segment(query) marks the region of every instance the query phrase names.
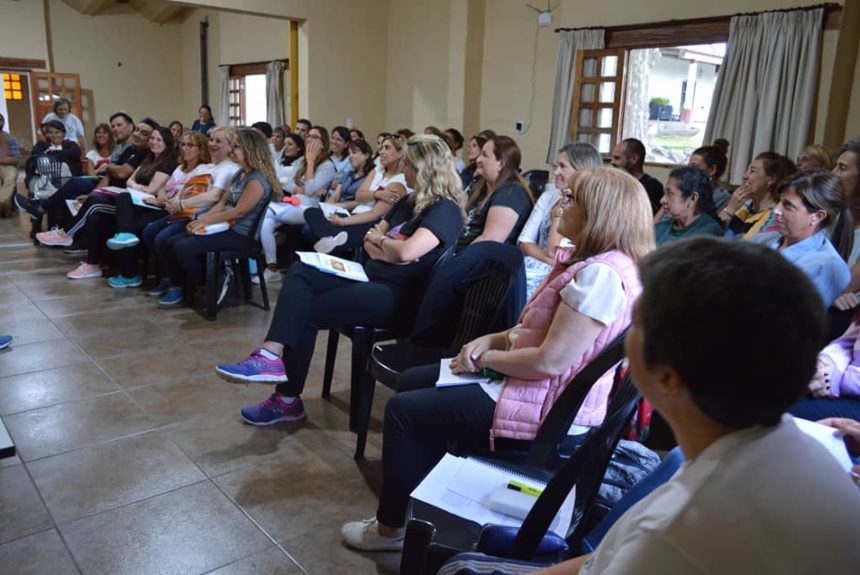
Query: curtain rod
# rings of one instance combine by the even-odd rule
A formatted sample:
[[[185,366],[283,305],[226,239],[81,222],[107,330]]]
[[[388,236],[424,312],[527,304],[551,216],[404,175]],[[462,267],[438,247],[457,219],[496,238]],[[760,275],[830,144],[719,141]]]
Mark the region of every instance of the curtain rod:
[[[605,27],[601,26],[578,27],[574,28],[564,27],[555,29],[556,33],[564,31],[589,30],[621,31],[634,29],[638,30],[650,28],[654,28],[677,25],[678,24],[704,24],[717,22],[721,22],[736,16],[742,16],[757,15],[767,13],[778,13],[800,11],[809,11],[823,8],[826,14],[830,12],[838,11],[842,10],[842,5],[835,3],[825,3],[816,5],[793,8],[778,9],[755,12],[743,12],[730,15],[666,21],[622,25]]]

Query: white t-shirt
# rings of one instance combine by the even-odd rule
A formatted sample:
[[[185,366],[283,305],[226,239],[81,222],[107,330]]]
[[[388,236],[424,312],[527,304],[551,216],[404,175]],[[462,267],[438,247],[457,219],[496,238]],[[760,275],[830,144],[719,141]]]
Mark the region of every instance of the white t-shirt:
[[[184,172],[181,166],[177,166],[166,182],[165,188],[168,198],[172,197],[179,192],[189,179],[201,175],[213,173],[214,168],[214,164],[199,164],[189,172]]]
[[[215,165],[212,171],[212,182],[209,188],[220,188],[223,190],[229,190],[230,185],[235,174],[240,169],[239,165],[231,160],[227,159]]]
[[[546,249],[546,238],[549,233],[541,233],[545,226],[550,225],[552,209],[561,197],[561,192],[550,182],[542,193],[538,198],[533,207],[529,217],[522,229],[521,233],[518,238],[518,243],[533,243],[539,246],[542,250]],[[570,248],[574,245],[566,238],[561,238],[560,247]]]
[[[608,265],[597,262],[580,269],[569,282],[560,290],[561,300],[575,310],[605,325],[609,325],[624,312],[626,300],[621,277],[613,268]],[[504,381],[495,381],[488,383],[480,383],[482,388],[494,402],[498,402],[504,385]],[[572,432],[583,431],[572,428]]]
[[[373,176],[369,188],[372,191],[383,190],[390,184],[397,183],[401,184],[406,190],[407,194],[411,192],[406,183],[405,177],[401,172],[386,178],[384,168],[380,165],[373,171]],[[358,205],[352,210],[352,214],[357,214],[369,211],[374,207],[375,200],[367,203]]]
[[[778,575],[810,574],[845,575],[857,573],[860,565],[860,493],[832,455],[814,440],[802,433],[787,417],[775,428],[755,427],[735,432],[713,443],[693,461],[688,463],[669,481],[628,510],[609,531],[591,558],[580,571],[580,575],[661,574],[683,575],[687,574]]]
[[[95,149],[91,149],[85,154],[85,158],[90,161],[93,165],[94,169],[111,162],[111,155],[105,156],[101,156]]]

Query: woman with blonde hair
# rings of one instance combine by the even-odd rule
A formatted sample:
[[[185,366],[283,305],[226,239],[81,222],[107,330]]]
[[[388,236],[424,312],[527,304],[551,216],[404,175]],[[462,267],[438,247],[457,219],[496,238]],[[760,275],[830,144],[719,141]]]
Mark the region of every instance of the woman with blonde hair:
[[[288,272],[264,343],[247,358],[236,363],[218,365],[215,371],[230,382],[276,384],[275,392],[263,403],[241,409],[242,418],[249,424],[261,426],[303,419],[305,414],[300,396],[308,373],[318,330],[357,325],[384,327],[407,327],[417,311],[421,289],[438,257],[455,243],[463,225],[465,199],[448,145],[439,137],[422,135],[411,138],[405,148],[404,172],[407,184],[416,191],[399,200],[382,221],[365,235],[364,244],[368,259],[364,269],[370,281],[358,282],[322,272],[300,262],[294,263]]]
[[[834,166],[834,160],[832,155],[824,146],[816,144],[809,144],[798,155],[795,164],[798,171],[803,172],[819,170],[832,170]]]
[[[261,134],[252,128],[239,128],[237,132],[236,141],[230,153],[231,159],[240,166],[227,190],[210,210],[189,222],[186,227],[187,234],[179,234],[169,239],[167,249],[168,256],[164,262],[172,287],[159,299],[159,306],[170,307],[180,304],[183,299],[183,286],[186,275],[190,277],[193,285],[201,285],[203,280],[204,258],[206,252],[214,250],[238,250],[253,247],[257,242],[259,221],[270,200],[278,201],[283,193],[276,176],[267,142]],[[230,228],[219,232],[213,232],[210,228],[217,223]]]
[[[647,194],[641,184],[629,174],[613,168],[585,168],[573,174],[564,193],[559,231],[576,246],[575,251],[558,249],[554,269],[523,310],[518,324],[507,331],[485,335],[466,344],[450,365],[455,372],[477,372],[486,368],[503,375],[499,380],[480,385],[418,389],[396,394],[386,406],[382,456],[383,472],[378,511],[374,518],[345,524],[341,532],[347,545],[365,551],[401,550],[409,494],[444,455],[450,441],[473,443],[500,437],[533,440],[546,414],[572,378],[630,325],[633,304],[641,290],[637,264],[654,246],[652,211]],[[580,433],[603,422],[612,381],[612,369],[589,392],[573,422]]]

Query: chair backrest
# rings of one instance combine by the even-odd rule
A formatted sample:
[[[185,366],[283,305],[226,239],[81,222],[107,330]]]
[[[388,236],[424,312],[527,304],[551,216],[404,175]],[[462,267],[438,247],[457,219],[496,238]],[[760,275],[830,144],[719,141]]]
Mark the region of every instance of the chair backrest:
[[[533,555],[553,519],[572,488],[576,487],[576,500],[572,524],[574,528],[566,537],[571,549],[579,549],[581,541],[590,527],[590,519],[599,488],[613,452],[641,398],[633,383],[628,369],[622,368],[624,373],[620,384],[612,395],[607,416],[602,425],[591,433],[562,467],[551,479],[526,518],[513,543],[511,557],[517,559],[528,559]]]
[[[528,170],[522,174],[523,179],[526,181],[536,200],[543,192],[548,182],[549,176],[549,172],[546,170]]]
[[[511,286],[523,264],[522,252],[513,246],[496,242],[480,242],[469,246],[459,253],[442,262],[430,277],[418,311],[410,340],[419,345],[434,347],[451,347],[456,342],[464,342],[489,332]]]

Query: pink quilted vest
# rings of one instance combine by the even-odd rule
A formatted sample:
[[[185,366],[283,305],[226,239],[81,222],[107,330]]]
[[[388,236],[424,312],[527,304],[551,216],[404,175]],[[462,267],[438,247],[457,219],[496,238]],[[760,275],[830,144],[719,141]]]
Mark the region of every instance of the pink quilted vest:
[[[575,375],[630,325],[633,304],[641,290],[636,264],[626,255],[618,250],[591,257],[567,267],[559,263],[570,257],[570,253],[557,255],[556,266],[524,309],[519,320],[521,327],[513,348],[538,347],[545,339],[556,310],[561,302],[560,292],[580,270],[591,264],[599,262],[610,266],[620,275],[627,302],[624,311],[612,324],[603,327],[592,346],[560,375],[542,380],[526,380],[508,377],[497,405],[490,434],[491,449],[494,437],[502,437],[527,440],[534,439],[542,422],[565,387]],[[614,369],[611,369],[592,387],[575,419],[576,425],[595,426],[602,422],[606,414],[608,395],[612,386]]]

